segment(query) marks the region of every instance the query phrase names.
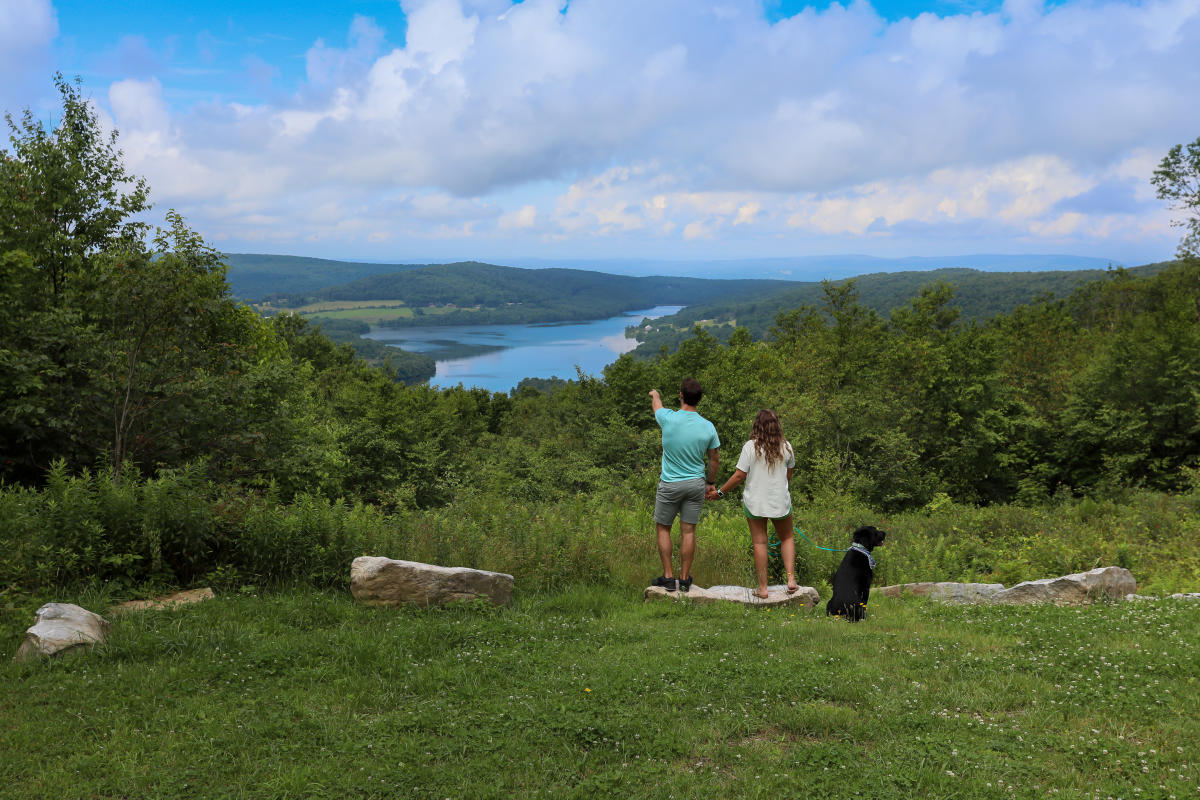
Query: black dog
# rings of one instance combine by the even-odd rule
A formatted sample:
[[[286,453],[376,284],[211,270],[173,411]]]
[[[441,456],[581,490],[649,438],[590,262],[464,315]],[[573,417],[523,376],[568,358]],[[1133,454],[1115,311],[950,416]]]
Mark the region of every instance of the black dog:
[[[855,531],[852,538],[853,544],[846,553],[834,576],[832,596],[827,605],[827,614],[843,617],[851,621],[864,620],[873,575],[875,562],[870,552],[885,541],[886,533],[872,526],[862,526]]]

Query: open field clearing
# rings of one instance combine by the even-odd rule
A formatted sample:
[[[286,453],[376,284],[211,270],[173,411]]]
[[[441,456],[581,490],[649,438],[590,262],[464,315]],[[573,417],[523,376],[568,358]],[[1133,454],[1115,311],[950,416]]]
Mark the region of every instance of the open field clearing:
[[[298,312],[304,316],[315,320],[328,319],[342,319],[359,321],[374,324],[384,321],[400,319],[411,319],[414,315],[412,309],[404,307],[386,308],[366,308],[339,310]]]
[[[497,609],[471,604],[449,609],[408,610],[359,608],[346,595],[302,589],[260,597],[228,596],[177,611],[134,614],[115,623],[110,643],[92,652],[28,666],[0,665],[0,775],[7,797],[406,797],[417,798],[608,797],[1185,798],[1200,792],[1197,649],[1200,638],[1200,605],[1168,600],[1089,607],[944,607],[913,601],[873,601],[871,619],[855,626],[814,613],[643,603],[635,592],[578,587]]]
[[[390,309],[407,307],[403,300],[367,300],[365,301],[325,301],[308,305],[294,309],[295,313],[307,314],[330,311],[339,311],[369,309]]]
[[[342,309],[323,309],[316,307],[329,304],[323,303],[294,310],[300,314],[315,320],[328,319],[345,319],[365,322],[373,325],[395,320],[442,316],[451,312],[478,310],[472,307],[462,308],[450,306],[423,307],[415,310],[404,306],[384,306],[374,305]]]
[[[256,308],[261,312],[281,312],[292,313],[315,319],[345,319],[366,322],[371,324],[400,319],[411,319],[417,316],[438,316],[458,311],[467,311],[478,310],[477,307],[459,307],[451,305],[445,305],[421,307],[415,310],[400,300],[366,300],[362,301],[323,301],[293,308],[278,308],[268,303],[257,304]]]

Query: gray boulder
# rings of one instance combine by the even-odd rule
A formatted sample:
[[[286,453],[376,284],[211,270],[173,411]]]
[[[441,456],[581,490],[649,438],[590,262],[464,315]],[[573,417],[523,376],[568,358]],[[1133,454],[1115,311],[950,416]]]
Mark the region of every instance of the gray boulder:
[[[104,641],[109,628],[109,621],[77,605],[61,603],[48,603],[39,608],[35,615],[35,624],[26,631],[26,636],[14,658],[17,661],[29,661],[52,656],[62,651],[82,645],[92,646]]]
[[[409,604],[421,606],[439,605],[458,600],[484,598],[499,606],[510,602],[514,582],[513,575],[466,568],[450,568],[382,557],[360,557],[353,561],[351,567],[351,592],[356,601],[369,605],[395,606]]]
[[[970,604],[990,602],[1004,589],[1004,584],[939,582],[921,582],[887,586],[871,591],[887,597],[896,598],[908,595],[926,597],[936,601],[951,604]]]
[[[721,602],[731,602],[754,607],[797,607],[812,608],[819,600],[819,596],[815,588],[802,586],[794,594],[787,594],[786,584],[768,586],[768,598],[762,599],[754,596],[750,588],[738,586],[719,585],[708,588],[693,585],[689,592],[668,592],[663,587],[655,586],[647,587],[644,593],[644,600],[669,599],[678,600],[683,599],[698,604]]]
[[[1113,566],[1094,569],[1086,572],[1057,577],[1019,583],[996,594],[992,600],[997,603],[1014,604],[1052,603],[1058,605],[1077,605],[1088,604],[1104,598],[1119,600],[1136,591],[1136,580],[1127,569]]]

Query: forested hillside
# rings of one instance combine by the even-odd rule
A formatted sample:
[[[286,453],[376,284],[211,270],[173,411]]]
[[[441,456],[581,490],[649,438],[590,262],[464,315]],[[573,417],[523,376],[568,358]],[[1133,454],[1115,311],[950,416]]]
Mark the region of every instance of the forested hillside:
[[[821,302],[822,282],[641,277],[630,277],[580,270],[547,268],[531,270],[471,262],[436,265],[408,265],[398,272],[390,266],[279,257],[254,256],[266,260],[278,286],[305,284],[310,288],[289,292],[277,291],[264,296],[266,313],[292,308],[319,319],[338,340],[354,345],[364,357],[378,360],[379,354],[363,347],[348,334],[352,326],[321,309],[337,303],[386,304],[389,310],[356,312],[379,314],[372,324],[382,327],[484,323],[530,323],[599,318],[654,305],[686,305],[685,310],[637,327],[638,357],[649,358],[666,348],[671,352],[700,324],[721,342],[727,341],[736,327],[745,327],[756,340],[765,337],[780,311]],[[1081,284],[1104,277],[1105,270],[989,272],[960,268],[866,274],[855,278],[862,304],[885,315],[927,286],[942,282],[952,285],[964,320],[983,320],[1039,298],[1066,297]],[[338,281],[364,267],[372,267],[371,274],[341,285]],[[232,275],[244,271],[243,256],[229,256]],[[422,370],[409,353],[403,373],[417,375]],[[1133,274],[1150,274],[1165,266],[1156,264],[1133,268]],[[295,263],[296,275],[286,272]]]
[[[248,302],[258,301],[269,295],[311,292],[335,285],[349,282],[380,273],[393,273],[428,265],[381,264],[343,261],[285,255],[230,253],[222,255],[228,269],[227,276],[233,297]]]
[[[942,268],[933,270],[866,274],[853,278],[862,304],[885,316],[927,286],[942,283],[950,285],[955,291],[955,302],[965,320],[984,320],[1027,303],[1050,297],[1064,298],[1081,285],[1105,277],[1106,270],[1085,270],[994,272],[957,268]],[[671,352],[701,323],[711,335],[726,342],[737,327],[745,327],[756,340],[766,336],[779,312],[798,307],[819,305],[824,293],[822,283],[814,282],[767,293],[748,299],[725,299],[691,306],[676,314],[660,318],[637,330],[636,336],[641,343],[635,352],[638,357],[650,358],[665,348]],[[1130,269],[1134,275],[1154,274],[1166,265],[1154,264]]]
[[[796,451],[795,504],[850,503],[879,515],[959,504],[1040,506],[1083,496],[1106,502],[1136,491],[1172,492],[1196,485],[1200,460],[1200,262],[1186,239],[1177,262],[1140,273],[1115,269],[1057,299],[1038,299],[1003,313],[968,320],[949,284],[926,286],[886,315],[866,304],[858,281],[823,284],[816,303],[781,310],[762,341],[741,327],[724,344],[702,330],[669,354],[642,361],[625,354],[600,374],[555,384],[528,384],[512,394],[404,385],[292,314],[264,319],[232,298],[220,257],[172,211],[157,234],[138,221],[148,206],[148,186],[126,172],[115,145],[72,84],[62,81],[62,125],[50,131],[28,114],[12,124],[11,149],[0,157],[0,482],[0,593],[98,579],[129,583],[303,579],[342,582],[347,558],[378,526],[445,556],[447,519],[462,533],[455,553],[474,564],[505,554],[534,570],[542,586],[579,578],[572,566],[587,563],[587,511],[602,503],[640,520],[658,473],[659,438],[646,395],[654,387],[670,398],[683,377],[695,376],[707,389],[699,410],[715,423],[727,454],[736,451],[758,409],[775,408]],[[532,295],[628,307],[632,297],[602,275],[464,265],[460,292],[474,282],[479,302],[508,303],[497,281],[519,275]],[[638,279],[638,303],[667,299],[701,302],[714,283]],[[389,294],[408,282],[435,291],[420,269],[365,285]],[[945,561],[957,574],[985,569],[966,548]],[[1200,569],[1193,556],[1171,562],[1184,572]]]
[[[400,300],[416,312],[416,316],[387,322],[389,326],[478,323],[517,323],[571,321],[611,317],[626,311],[662,305],[683,305],[762,294],[788,286],[789,282],[764,280],[716,280],[658,277],[625,277],[581,270],[551,269],[532,270],[470,262],[419,267],[398,273],[371,276],[351,283],[314,292],[267,298],[276,307],[294,307],[322,301]],[[449,305],[461,310],[424,315],[423,307]]]

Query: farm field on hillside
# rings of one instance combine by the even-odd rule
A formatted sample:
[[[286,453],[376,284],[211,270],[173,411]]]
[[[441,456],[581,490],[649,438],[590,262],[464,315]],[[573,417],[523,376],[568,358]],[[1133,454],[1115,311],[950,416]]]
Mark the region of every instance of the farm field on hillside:
[[[1166,600],[1090,607],[941,607],[916,601],[875,601],[870,620],[856,626],[807,612],[642,603],[636,592],[579,587],[497,609],[471,604],[449,609],[374,609],[355,606],[345,594],[298,590],[260,597],[226,596],[195,607],[121,617],[108,644],[91,653],[23,667],[6,661],[0,668],[0,777],[9,797],[324,797],[501,798],[524,797],[1084,797],[1190,797],[1200,789],[1197,657],[1200,605]]]

